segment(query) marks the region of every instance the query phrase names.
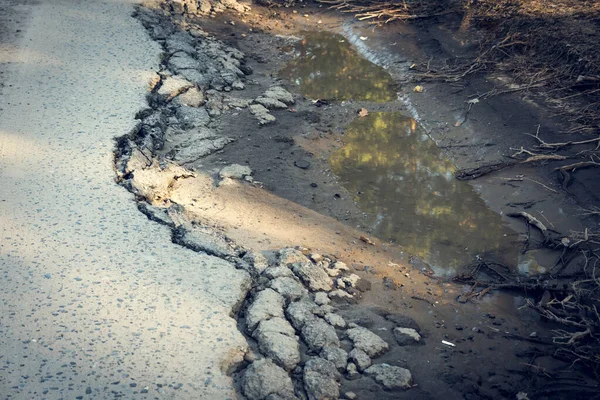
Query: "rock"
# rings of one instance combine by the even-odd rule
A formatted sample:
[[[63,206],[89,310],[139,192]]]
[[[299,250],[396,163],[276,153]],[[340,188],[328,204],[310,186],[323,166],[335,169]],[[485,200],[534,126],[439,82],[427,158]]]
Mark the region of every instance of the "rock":
[[[214,138],[194,140],[186,143],[175,150],[172,156],[173,160],[183,164],[193,162],[222,149],[228,144],[232,142],[233,139],[222,137],[216,137]]]
[[[411,328],[404,328],[398,327],[393,330],[393,333],[399,345],[403,346],[413,344],[420,342],[421,337],[417,331]]]
[[[194,87],[179,95],[173,100],[173,103],[186,106],[195,107],[199,107],[204,104],[206,100],[202,92],[198,89]]]
[[[346,264],[340,261],[336,261],[335,263],[330,264],[330,265],[327,271],[330,276],[335,277],[333,276],[338,276],[343,272],[348,271],[349,269]]]
[[[416,321],[410,317],[398,314],[385,314],[385,319],[392,322],[396,325],[401,327],[410,328],[414,329],[416,332],[420,332],[420,328]]]
[[[371,366],[365,370],[365,374],[373,377],[376,381],[387,389],[407,389],[411,388],[412,378],[410,371],[404,368],[393,366],[384,363]]]
[[[264,359],[253,362],[244,373],[242,383],[242,391],[248,400],[262,400],[266,399],[270,396],[278,396],[283,399],[295,399],[293,384],[288,374],[280,367],[276,365],[269,359]]]
[[[309,262],[305,262],[303,263],[297,263],[293,264],[292,270],[308,287],[311,291],[330,291],[333,286],[332,280],[322,268]]]
[[[376,334],[363,327],[357,327],[346,330],[347,337],[353,342],[355,348],[363,351],[372,358],[384,353],[389,349],[388,344]]]
[[[304,326],[306,322],[315,319],[315,312],[318,307],[312,302],[306,299],[304,299],[299,301],[291,303],[286,310],[286,314],[288,318],[292,324],[297,330],[301,330]]]
[[[307,295],[308,291],[295,279],[291,277],[278,277],[270,282],[269,285],[271,288],[275,290],[283,296],[286,300],[291,301],[295,301]]]
[[[276,118],[270,114],[268,109],[263,106],[259,104],[253,104],[249,106],[250,111],[258,120],[260,125],[265,125],[276,121]]]
[[[314,297],[315,303],[318,305],[325,305],[330,303],[330,300],[326,292],[317,292]]]
[[[354,363],[351,362],[347,364],[346,371],[346,379],[350,380],[354,380],[360,378],[361,374],[358,372],[357,367]]]
[[[178,52],[171,56],[168,61],[168,66],[173,70],[180,74],[182,74],[184,70],[195,70],[199,65],[199,61],[187,54],[182,52]]]
[[[301,169],[308,169],[310,166],[310,162],[309,162],[305,160],[298,160],[294,162],[294,164],[295,166]]]
[[[247,262],[251,267],[251,271],[248,271],[255,275],[260,275],[269,265],[267,260],[265,256],[260,253],[249,251],[243,256],[243,260]]]
[[[324,347],[331,346],[339,347],[340,342],[334,328],[320,318],[315,318],[307,320],[301,330],[301,334],[304,340],[311,349],[312,350],[318,352]]]
[[[331,346],[324,346],[319,355],[322,358],[332,362],[338,370],[338,371],[342,372],[346,370],[346,368],[348,361],[348,353],[343,349],[339,347]]]
[[[186,79],[201,88],[206,88],[210,81],[208,77],[204,74],[195,69],[181,69],[177,72]]]
[[[355,364],[360,372],[362,372],[366,369],[371,366],[372,362],[371,358],[363,351],[355,348],[350,352],[348,356],[351,361]]]
[[[280,86],[273,86],[266,91],[265,94],[266,97],[272,98],[277,100],[288,105],[294,104],[294,100],[292,94]]]
[[[252,170],[248,166],[244,166],[237,164],[231,164],[221,169],[218,176],[222,179],[224,178],[241,179],[252,174]]]
[[[260,349],[263,354],[272,359],[279,365],[288,371],[293,370],[300,361],[300,355],[298,338],[295,334],[294,328],[283,318],[276,317],[268,320],[262,320],[252,335],[257,340]]]
[[[273,267],[269,267],[264,270],[263,275],[268,278],[271,279],[275,279],[279,277],[294,277],[293,273],[288,267],[284,266],[277,266]]]
[[[266,108],[270,110],[277,109],[286,109],[287,105],[284,103],[276,99],[268,97],[259,97],[254,100],[254,102],[264,106]]]
[[[358,283],[361,279],[358,275],[354,274],[350,274],[350,275],[339,278],[345,283],[346,287],[351,287],[356,288],[358,284]]]
[[[332,291],[327,295],[332,299],[336,299],[334,298],[341,299],[352,299],[355,297],[354,296],[341,289],[337,289]]]
[[[309,261],[304,254],[300,251],[292,248],[285,248],[278,251],[278,256],[279,264],[283,266],[290,266],[296,263],[304,263]]]
[[[345,320],[340,315],[333,313],[330,312],[325,315],[325,320],[331,325],[336,328],[345,328],[347,324]]]
[[[184,52],[190,55],[194,55],[196,52],[194,45],[194,38],[186,32],[175,32],[166,39],[165,43],[168,53]]]
[[[311,253],[309,256],[309,257],[314,263],[318,263],[322,261],[323,261],[323,256],[319,254],[315,253]]]
[[[245,88],[245,87],[244,83],[238,80],[239,81],[236,81],[231,85],[232,89],[239,90],[244,90]]]
[[[303,377],[304,386],[309,400],[322,400],[337,399],[339,396],[339,389],[338,380],[341,378],[333,363],[327,360],[320,358],[314,358],[305,363]]]
[[[320,315],[324,316],[328,314],[330,314],[334,312],[334,310],[333,306],[332,306],[328,304],[318,307],[322,312]]]
[[[171,76],[162,80],[162,84],[156,93],[167,100],[169,100],[177,96],[185,90],[193,87],[193,84],[187,80],[179,76]]]
[[[210,122],[210,117],[207,112],[204,108],[200,108],[185,106],[181,106],[177,108],[176,115],[179,123],[183,129],[188,129],[205,126]]]
[[[345,392],[344,395],[348,400],[354,400],[358,397],[357,396],[354,392],[348,391],[350,392]]]
[[[249,332],[252,332],[261,321],[276,317],[284,318],[283,306],[284,302],[283,297],[272,289],[265,289],[257,294],[254,300],[246,312],[246,325]]]

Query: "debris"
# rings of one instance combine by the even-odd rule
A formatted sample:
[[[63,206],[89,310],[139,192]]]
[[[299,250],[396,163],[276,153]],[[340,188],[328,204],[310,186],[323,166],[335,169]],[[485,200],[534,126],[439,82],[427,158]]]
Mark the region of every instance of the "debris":
[[[367,38],[369,37],[362,36],[361,35],[360,40],[366,41],[365,40],[369,39]]]
[[[358,113],[359,117],[365,117],[369,115],[369,113],[367,109],[365,108],[361,108]]]
[[[445,340],[442,340],[442,344],[452,347],[456,347],[456,345],[455,344]]]
[[[417,93],[422,93],[424,91],[424,87],[420,85],[418,85],[414,87],[413,91]]]
[[[375,245],[375,243],[369,238],[361,235],[360,238],[361,241],[370,245]]]

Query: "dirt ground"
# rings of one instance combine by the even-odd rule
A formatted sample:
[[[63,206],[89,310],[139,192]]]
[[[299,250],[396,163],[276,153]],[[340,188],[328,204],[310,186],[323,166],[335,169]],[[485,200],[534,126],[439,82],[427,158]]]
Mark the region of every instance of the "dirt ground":
[[[168,187],[167,200],[184,206],[189,219],[215,228],[237,244],[257,251],[269,251],[288,246],[300,246],[344,261],[372,285],[359,300],[335,305],[344,319],[372,329],[390,343],[395,340],[391,332],[396,320],[410,321],[425,339],[417,346],[395,346],[379,360],[411,369],[416,385],[407,392],[387,392],[365,376],[357,380],[343,379],[341,393],[352,391],[360,398],[450,398],[454,399],[529,398],[563,398],[568,394],[587,399],[595,397],[598,383],[565,360],[552,358],[552,325],[524,306],[528,299],[537,302],[537,295],[494,291],[463,303],[456,300],[469,289],[446,279],[463,272],[460,265],[443,271],[426,258],[434,249],[406,246],[401,236],[382,235],[359,199],[363,192],[353,192],[333,170],[332,158],[349,141],[347,133],[363,108],[376,117],[378,112],[399,112],[411,118],[458,170],[501,160],[522,147],[530,148],[536,141],[529,135],[540,131],[548,141],[556,140],[563,124],[532,96],[511,93],[467,104],[467,100],[501,86],[501,77],[482,76],[457,84],[427,82],[417,91],[410,65],[448,57],[473,55],[477,47],[456,37],[462,19],[451,15],[414,24],[376,27],[314,4],[270,9],[255,6],[247,15],[224,14],[189,21],[247,55],[246,65],[252,69],[243,96],[249,99],[260,95],[267,86],[282,84],[295,95],[295,106],[272,112],[277,122],[261,127],[249,113],[234,109],[223,113],[211,128],[236,140],[219,151],[183,166],[197,173]],[[524,210],[543,220],[557,232],[583,231],[584,227],[597,227],[597,221],[580,217],[580,210],[599,203],[595,170],[581,170],[567,191],[562,189],[551,166],[534,167],[523,163],[476,180],[457,197],[458,211],[467,215],[482,206],[494,213],[481,219],[493,234],[507,236],[496,252],[481,254],[495,261],[524,265],[516,251],[530,233],[522,221],[504,216],[508,213]],[[284,73],[298,55],[293,46],[310,35],[307,31],[331,32],[342,35],[364,59],[378,65],[392,77],[397,95],[387,101],[344,99],[342,92],[322,97],[303,95],[299,86]],[[243,164],[251,167],[254,183],[240,182],[215,186],[217,172],[227,164]],[[540,251],[533,265],[543,268],[557,256],[552,252]],[[466,201],[471,195],[481,200],[474,206]],[[442,341],[452,342],[456,347],[445,346]],[[541,240],[531,233],[533,243]]]

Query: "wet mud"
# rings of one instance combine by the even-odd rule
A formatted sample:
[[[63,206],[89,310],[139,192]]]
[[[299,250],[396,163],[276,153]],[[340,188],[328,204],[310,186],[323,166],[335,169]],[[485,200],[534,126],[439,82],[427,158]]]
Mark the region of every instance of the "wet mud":
[[[569,197],[546,193],[537,171],[521,167],[473,184],[454,180],[455,169],[497,157],[507,144],[493,128],[482,129],[478,121],[503,121],[492,104],[472,110],[457,95],[447,100],[454,88],[427,87],[424,92],[413,90],[414,84],[404,79],[414,57],[443,53],[443,44],[429,31],[422,43],[416,32],[400,32],[403,42],[391,41],[386,34],[315,7],[307,17],[258,9],[244,16],[226,14],[214,19],[171,15],[174,31],[194,32],[187,42],[213,44],[196,46],[201,57],[214,51],[241,72],[231,78],[193,81],[189,68],[172,63],[178,49],[167,55],[160,80],[149,97],[150,108],[139,113],[140,127],[121,143],[116,163],[121,183],[150,205],[146,214],[174,228],[173,240],[187,247],[226,259],[251,272],[256,259],[240,261],[257,251],[267,256],[268,268],[288,267],[306,284],[294,263],[286,263],[281,247],[296,247],[317,265],[322,254],[328,269],[338,260],[348,264],[350,272],[370,284],[356,288],[334,279],[325,310],[340,316],[346,323],[369,329],[389,344],[389,351],[373,357],[373,363],[408,368],[414,377],[410,389],[388,388],[369,375],[343,369],[333,380],[339,382],[341,396],[350,391],[360,398],[514,398],[518,393],[561,398],[571,378],[588,385],[587,378],[560,361],[544,355],[549,349],[552,326],[522,307],[536,295],[492,292],[459,304],[456,300],[470,288],[441,279],[431,279],[431,275],[449,278],[464,271],[463,267],[483,258],[505,263],[527,274],[541,270],[547,253],[518,255],[524,226],[501,215],[524,204],[555,223],[557,230],[580,228],[580,222],[568,217],[578,205]],[[239,324],[254,349],[233,371],[241,389],[247,396],[246,375],[265,356],[289,371],[296,397],[306,396],[311,386],[305,383],[308,360],[326,357],[311,347],[309,336],[286,312],[277,334],[290,329],[299,336],[300,360],[296,364],[269,354],[272,349],[261,341],[264,335],[246,328],[249,311],[271,284],[260,271],[238,309]],[[183,116],[181,95],[191,90],[188,86],[164,96],[167,83],[178,72],[205,97]],[[394,333],[398,327],[414,329],[421,337],[418,343],[398,339]],[[346,337],[348,328],[335,327],[341,341],[337,346],[349,354],[357,344]],[[532,180],[506,181],[513,174],[524,174]],[[555,377],[553,393],[548,393],[548,370]],[[506,130],[516,137],[522,121]],[[402,48],[389,57],[381,48]],[[209,68],[202,71],[203,77],[215,75]],[[286,308],[298,300],[285,297]],[[320,27],[319,32],[307,32],[307,28]],[[317,303],[314,287],[310,299]],[[154,38],[170,46],[154,32]],[[294,334],[283,334],[294,342]],[[266,275],[271,280],[283,277]]]

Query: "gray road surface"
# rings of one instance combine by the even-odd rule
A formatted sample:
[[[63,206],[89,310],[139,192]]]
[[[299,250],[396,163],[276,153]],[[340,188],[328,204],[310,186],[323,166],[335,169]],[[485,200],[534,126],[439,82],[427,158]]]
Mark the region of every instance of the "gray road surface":
[[[131,16],[132,5],[122,1],[43,0],[36,4],[18,5],[22,37],[13,40],[3,32],[0,62],[5,73],[0,106],[0,397],[13,399],[148,398],[222,399],[235,396],[231,381],[222,371],[223,363],[237,356],[246,343],[229,316],[233,304],[238,301],[246,276],[222,260],[200,255],[170,243],[167,229],[147,220],[136,208],[131,194],[115,184],[112,163],[113,138],[131,130],[135,112],[144,105],[143,96],[153,69],[157,67],[159,50]]]

